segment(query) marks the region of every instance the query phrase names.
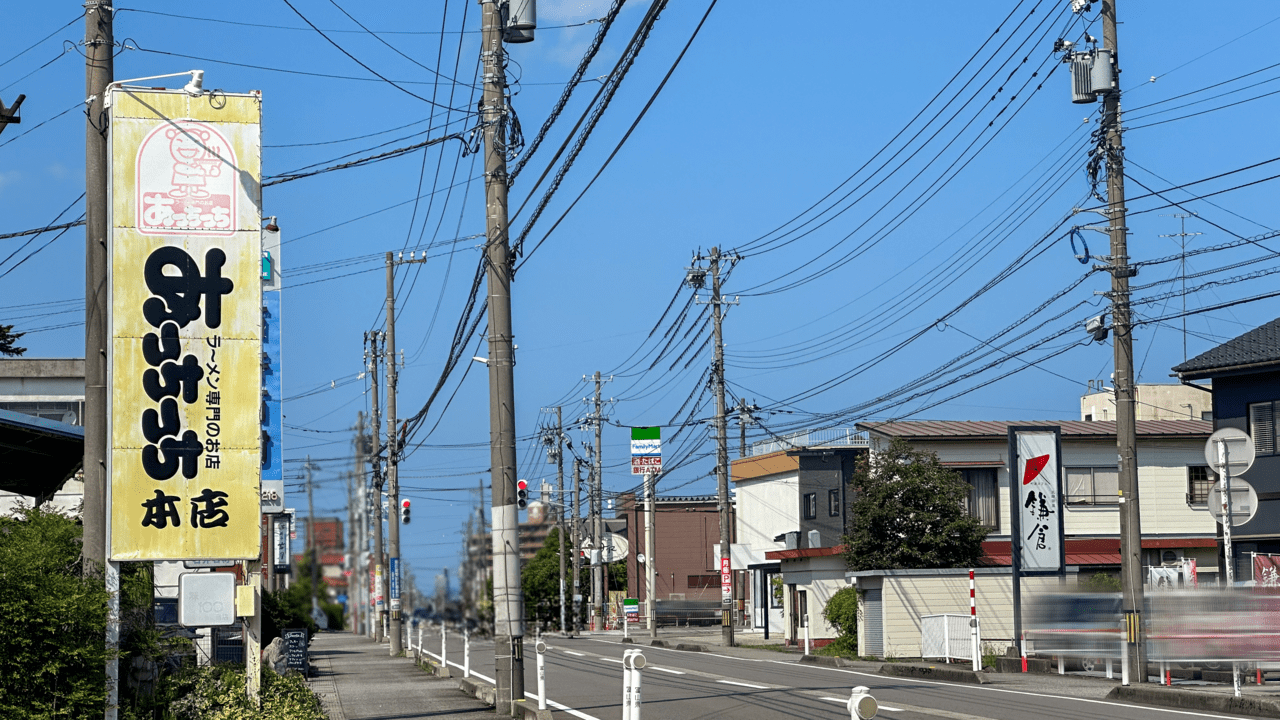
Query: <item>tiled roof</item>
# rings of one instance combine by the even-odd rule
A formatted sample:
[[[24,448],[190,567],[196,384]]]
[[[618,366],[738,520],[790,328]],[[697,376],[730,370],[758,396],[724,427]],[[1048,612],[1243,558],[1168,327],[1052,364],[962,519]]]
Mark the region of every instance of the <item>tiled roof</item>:
[[[1207,371],[1228,369],[1251,364],[1280,363],[1280,317],[1207,351],[1173,368],[1172,371],[1182,376],[1202,377],[1211,374]]]
[[[1013,425],[1052,425],[1060,427],[1063,438],[1097,438],[1116,437],[1115,421],[892,421],[859,423],[857,428],[886,436],[912,439],[1007,438],[1007,427]],[[1158,420],[1136,421],[1136,434],[1141,437],[1185,437],[1206,438],[1212,433],[1212,423],[1205,421],[1188,419],[1184,420]]]

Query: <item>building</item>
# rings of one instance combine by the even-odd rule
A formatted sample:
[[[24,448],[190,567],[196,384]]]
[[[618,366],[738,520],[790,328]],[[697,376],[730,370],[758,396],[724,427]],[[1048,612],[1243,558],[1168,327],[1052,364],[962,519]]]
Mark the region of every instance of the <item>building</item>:
[[[1136,421],[1196,419],[1212,421],[1212,397],[1201,389],[1180,384],[1136,384],[1135,389],[1135,405]],[[1116,420],[1114,389],[1108,388],[1100,381],[1089,381],[1089,391],[1081,396],[1080,419],[1084,421],[1112,421]]]
[[[655,598],[660,601],[682,600],[721,601],[721,586],[718,568],[719,524],[719,507],[717,495],[704,496],[656,496],[654,526]],[[646,591],[646,566],[638,561],[638,555],[645,552],[647,523],[644,500],[638,500],[633,492],[619,496],[615,504],[617,517],[626,519],[625,531],[629,546],[627,557],[627,596],[648,603]],[[730,523],[733,528],[734,508],[730,504]]]
[[[335,517],[316,517],[314,521],[316,552],[319,557],[321,581],[326,588],[331,599],[346,592],[348,581],[346,574],[345,537],[342,519]],[[295,579],[297,565],[310,551],[313,519],[304,517],[294,521],[302,524],[305,540],[300,546],[295,544],[293,549],[302,551],[294,553]]]
[[[753,444],[750,454],[731,463],[730,474],[736,496],[737,547],[733,549],[733,569],[749,572],[750,628],[768,634],[785,632],[789,641],[801,641],[808,613],[803,609],[816,606],[820,618],[819,592],[810,592],[784,576],[781,552],[805,551],[804,556],[835,557],[845,530],[848,502],[847,487],[860,457],[865,456],[869,446],[867,435],[848,428],[817,431],[804,431]],[[810,570],[804,569],[796,576],[811,580]]]
[[[1255,518],[1232,530],[1235,576],[1238,581],[1252,579],[1252,568],[1247,559],[1251,553],[1280,553],[1280,451],[1278,447],[1276,417],[1280,412],[1280,318],[1226,342],[1172,368],[1178,379],[1197,392],[1212,397],[1214,429],[1235,428],[1247,432],[1255,442],[1256,456],[1254,464],[1243,476],[1256,490],[1259,502]],[[1212,389],[1194,383],[1211,380]],[[1218,554],[1221,559],[1224,553],[1219,539]]]
[[[1067,564],[1079,566],[1082,573],[1118,571],[1119,565],[1119,511],[1115,421],[998,422],[994,421],[903,421],[859,424],[875,444],[901,437],[914,447],[936,453],[943,465],[956,469],[972,489],[967,509],[992,530],[983,548],[994,564],[1007,565],[1011,563],[1009,511],[1008,425],[1051,425],[1060,427],[1063,476],[1062,498]],[[1201,581],[1217,579],[1218,563],[1214,550],[1216,525],[1205,504],[1214,477],[1204,461],[1203,447],[1212,429],[1209,422],[1188,419],[1137,421],[1138,482],[1140,491],[1143,564],[1147,566],[1180,565],[1193,560]]]
[[[0,358],[0,410],[11,413],[11,420],[2,431],[5,437],[3,444],[11,448],[34,447],[31,443],[55,443],[59,458],[72,458],[72,466],[66,467],[60,462],[56,471],[47,475],[40,473],[40,482],[34,485],[0,483],[0,487],[13,490],[0,493],[0,513],[6,513],[19,503],[30,504],[37,498],[49,503],[45,506],[77,513],[83,497],[83,481],[77,472],[83,454],[84,360],[79,358],[24,358]],[[8,459],[0,470],[0,480],[18,468]],[[35,418],[31,423],[21,420],[26,417]]]

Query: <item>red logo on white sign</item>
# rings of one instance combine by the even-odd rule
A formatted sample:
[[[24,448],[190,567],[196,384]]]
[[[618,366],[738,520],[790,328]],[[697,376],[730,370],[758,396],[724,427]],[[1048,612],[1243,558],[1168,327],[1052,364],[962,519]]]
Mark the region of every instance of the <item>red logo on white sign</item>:
[[[145,235],[206,235],[231,236],[235,230],[237,179],[236,159],[230,142],[213,125],[187,121],[171,121],[158,126],[142,141],[137,155],[135,192],[138,231]]]

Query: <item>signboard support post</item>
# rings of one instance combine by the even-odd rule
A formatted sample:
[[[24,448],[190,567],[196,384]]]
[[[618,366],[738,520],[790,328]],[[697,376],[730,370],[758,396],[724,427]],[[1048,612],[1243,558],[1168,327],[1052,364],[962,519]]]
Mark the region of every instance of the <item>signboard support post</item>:
[[[656,607],[655,599],[656,571],[655,541],[656,525],[654,486],[654,475],[650,473],[645,475],[646,508],[645,577],[646,617],[650,638],[657,638]]]
[[[1228,590],[1234,590],[1234,557],[1231,530],[1233,523],[1232,509],[1230,453],[1228,443],[1225,439],[1218,439],[1217,445],[1222,464],[1223,490],[1223,532],[1227,586]],[[1241,694],[1239,663],[1232,661],[1232,675],[1234,696],[1238,698]]]

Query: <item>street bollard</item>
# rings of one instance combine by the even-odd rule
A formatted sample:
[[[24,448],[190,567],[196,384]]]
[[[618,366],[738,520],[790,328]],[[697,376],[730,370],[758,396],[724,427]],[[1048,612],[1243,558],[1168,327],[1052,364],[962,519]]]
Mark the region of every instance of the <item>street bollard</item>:
[[[441,667],[447,669],[447,633],[444,621],[442,619],[441,624]]]
[[[1108,656],[1106,659],[1106,679],[1114,679],[1113,666],[1113,662],[1112,658]]]
[[[423,633],[425,626],[425,622],[420,621],[418,627],[418,632],[417,653],[419,658],[421,657],[423,649]]]
[[[546,644],[539,640],[535,644],[536,654],[538,692],[538,710],[546,710],[546,685],[544,655],[546,651]]]
[[[1059,675],[1065,675],[1065,660],[1063,655],[1059,654],[1057,657],[1057,666]]]
[[[631,677],[631,711],[629,715],[624,717],[624,720],[641,720],[641,694],[642,674],[641,670],[646,664],[646,660],[641,651],[637,650],[631,655],[630,662],[632,668]]]
[[[850,697],[846,705],[852,720],[870,720],[875,717],[878,711],[878,703],[869,693],[869,688],[865,686],[859,686],[852,689]]]
[[[805,646],[804,655],[811,655],[811,650],[810,631],[807,622],[804,629],[805,631]]]
[[[464,659],[463,674],[464,678],[470,678],[470,652],[469,629],[464,629]]]
[[[630,662],[632,656],[639,653],[639,649],[626,649],[622,658],[623,671],[622,700],[622,720],[631,720],[631,699],[632,673]]]

